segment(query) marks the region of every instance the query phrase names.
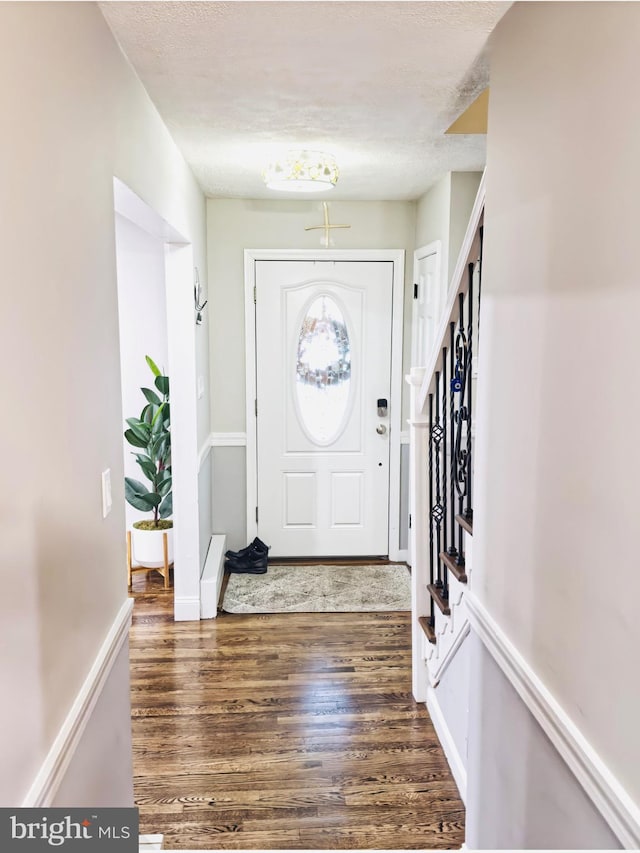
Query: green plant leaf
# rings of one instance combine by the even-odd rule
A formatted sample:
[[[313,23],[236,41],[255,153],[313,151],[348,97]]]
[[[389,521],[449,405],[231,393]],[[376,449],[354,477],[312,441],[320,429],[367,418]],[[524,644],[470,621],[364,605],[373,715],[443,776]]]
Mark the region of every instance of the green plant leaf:
[[[170,491],[162,501],[159,507],[159,512],[160,518],[166,518],[172,515],[173,510],[172,501],[172,494]]]
[[[150,404],[147,404],[142,411],[140,418],[140,421],[145,423],[151,425],[156,409],[156,407]]]
[[[127,429],[124,434],[125,439],[133,446],[146,449],[148,444],[147,440],[142,440],[134,433],[132,429]]]
[[[155,459],[162,460],[166,454],[169,448],[168,437],[165,433],[162,433],[154,442],[151,447],[151,454]]]
[[[159,406],[155,411],[153,419],[151,423],[152,427],[155,425],[161,413],[163,412],[164,408],[167,404],[162,401]],[[160,421],[160,424],[162,424],[164,420],[164,416]]]
[[[156,388],[164,395],[167,396],[169,395],[169,378],[161,375],[157,375],[155,381]]]
[[[150,492],[145,485],[138,481],[131,478],[125,478],[125,497],[128,502],[137,509],[146,512],[153,510],[162,500],[160,495],[154,492]]]
[[[148,402],[156,406],[160,406],[162,402],[156,393],[152,390],[148,388],[144,387],[141,390]]]
[[[149,356],[145,356],[146,361],[153,374],[157,377],[161,375],[160,371],[154,362]]]
[[[157,485],[157,490],[160,495],[164,497],[171,490],[172,484],[172,478],[171,474],[169,474],[158,480]]]
[[[133,433],[142,441],[149,442],[151,438],[151,430],[148,424],[132,419],[128,419],[127,421]]]
[[[143,472],[148,479],[153,483],[156,478],[158,473],[156,465],[149,459],[142,459],[138,458],[138,463]]]
[[[169,402],[165,402],[163,410],[163,422],[167,430],[170,426],[170,406]]]

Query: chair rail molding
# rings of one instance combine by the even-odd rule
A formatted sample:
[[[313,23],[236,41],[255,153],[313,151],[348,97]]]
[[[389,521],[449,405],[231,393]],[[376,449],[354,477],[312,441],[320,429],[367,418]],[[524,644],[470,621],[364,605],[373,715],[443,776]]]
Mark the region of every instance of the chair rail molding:
[[[587,739],[477,597],[470,591],[466,591],[465,600],[470,624],[565,762],[612,830],[626,849],[638,849],[640,845],[640,806],[635,802]]]
[[[22,803],[23,808],[45,808],[51,805],[74,755],[120,651],[127,640],[132,617],[133,599],[128,597],[119,610],[77,695],[42,765]]]

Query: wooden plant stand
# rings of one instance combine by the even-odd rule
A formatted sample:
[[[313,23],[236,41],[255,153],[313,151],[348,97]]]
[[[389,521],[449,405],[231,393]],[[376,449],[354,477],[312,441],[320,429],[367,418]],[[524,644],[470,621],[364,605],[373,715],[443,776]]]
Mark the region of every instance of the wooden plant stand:
[[[163,532],[162,536],[163,540],[163,551],[164,565],[159,567],[153,567],[142,565],[133,565],[132,560],[132,550],[131,531],[127,531],[127,558],[128,580],[128,588],[132,589],[132,576],[134,572],[144,571],[145,572],[157,571],[164,579],[164,589],[170,589],[170,570],[174,566],[173,562],[170,563],[168,557],[168,540],[167,533]]]

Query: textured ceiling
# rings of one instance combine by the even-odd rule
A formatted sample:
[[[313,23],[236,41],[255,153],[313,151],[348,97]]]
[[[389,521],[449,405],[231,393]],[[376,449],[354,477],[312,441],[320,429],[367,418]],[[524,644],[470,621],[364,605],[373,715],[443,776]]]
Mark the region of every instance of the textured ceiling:
[[[260,173],[271,157],[291,148],[309,148],[334,153],[340,168],[340,180],[329,196],[334,199],[415,199],[448,170],[475,170],[484,167],[485,136],[445,135],[445,131],[489,82],[485,51],[488,36],[511,3],[471,2],[101,2],[104,15],[206,193],[211,196],[257,198],[284,196],[265,188]]]

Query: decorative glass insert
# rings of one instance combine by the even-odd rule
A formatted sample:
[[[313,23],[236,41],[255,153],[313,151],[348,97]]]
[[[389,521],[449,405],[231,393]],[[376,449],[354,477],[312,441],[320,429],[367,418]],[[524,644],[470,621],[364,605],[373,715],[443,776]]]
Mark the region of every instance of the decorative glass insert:
[[[351,347],[347,327],[340,307],[330,295],[322,295],[314,300],[303,319],[298,338],[296,365],[296,392],[299,416],[307,435],[317,444],[329,444],[337,438],[345,422],[350,398],[351,378]]]

